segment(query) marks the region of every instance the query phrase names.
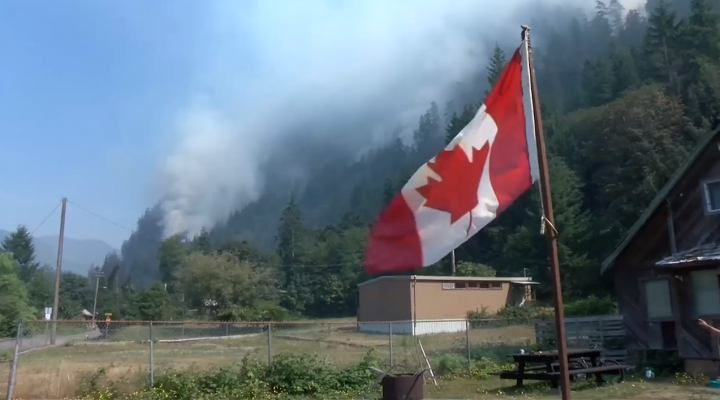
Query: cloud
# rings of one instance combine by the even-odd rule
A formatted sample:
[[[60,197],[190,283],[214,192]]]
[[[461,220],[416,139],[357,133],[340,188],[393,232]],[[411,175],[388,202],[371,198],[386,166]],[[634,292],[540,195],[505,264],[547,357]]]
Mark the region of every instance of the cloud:
[[[398,123],[409,127],[433,100],[442,105],[458,85],[484,67],[490,47],[495,41],[515,43],[519,40],[519,25],[533,14],[530,6],[538,8],[537,2],[526,0],[499,2],[495,0],[374,0],[352,1],[325,0],[219,1],[206,3],[213,8],[202,32],[206,46],[200,53],[187,108],[179,112],[177,134],[159,169],[165,215],[165,234],[196,233],[204,226],[209,227],[235,209],[258,198],[263,188],[262,166],[279,148],[291,146],[292,151],[300,152],[302,147],[320,145],[358,152],[381,143]],[[577,4],[573,1],[548,0],[542,5]],[[288,159],[290,169],[301,168]]]

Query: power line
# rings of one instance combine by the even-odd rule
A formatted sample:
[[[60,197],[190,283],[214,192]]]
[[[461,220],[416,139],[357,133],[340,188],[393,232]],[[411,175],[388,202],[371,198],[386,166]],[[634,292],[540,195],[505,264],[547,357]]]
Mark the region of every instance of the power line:
[[[48,215],[39,223],[35,229],[31,231],[30,236],[33,236],[37,231],[37,230],[41,228],[44,224],[54,213],[58,208],[62,202],[58,202],[58,203]]]
[[[124,229],[132,233],[134,230],[122,225],[98,214],[87,209],[87,208],[83,207],[76,203],[68,199],[67,202],[73,205],[83,211],[97,218],[104,220],[104,221],[122,229]]]

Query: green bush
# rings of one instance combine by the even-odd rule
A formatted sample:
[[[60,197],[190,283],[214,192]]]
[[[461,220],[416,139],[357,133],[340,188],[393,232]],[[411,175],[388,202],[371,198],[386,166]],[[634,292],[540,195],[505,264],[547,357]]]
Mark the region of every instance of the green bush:
[[[458,354],[445,354],[435,358],[434,361],[435,366],[433,370],[437,375],[446,379],[466,378],[479,379],[486,379],[490,377],[493,372],[514,369],[515,365],[508,362],[507,354],[511,354],[514,351],[508,351],[511,349],[506,348],[502,349],[498,349],[498,354],[492,354],[493,358],[481,356],[478,358],[473,358],[469,364],[466,356],[462,356]],[[497,357],[497,355],[505,350],[502,357]],[[476,356],[481,353],[475,353],[474,356]]]
[[[489,319],[493,317],[494,316],[487,311],[487,307],[483,307],[480,309],[475,309],[477,310],[467,312],[467,319],[474,320]]]
[[[216,319],[222,321],[250,321],[254,322],[267,321],[280,322],[290,319],[291,315],[289,311],[282,307],[276,304],[268,303],[270,304],[262,304],[251,307],[238,307],[220,311]]]
[[[529,322],[538,319],[545,319],[552,318],[553,314],[551,309],[534,306],[505,306],[496,313],[496,318],[510,319],[512,320]]]
[[[349,367],[341,368],[322,362],[314,355],[281,354],[275,357],[270,367],[265,363],[244,358],[237,366],[218,368],[209,370],[195,369],[188,371],[167,371],[155,377],[154,386],[149,390],[145,389],[131,393],[120,393],[114,383],[103,385],[105,370],[101,369],[85,377],[81,386],[81,399],[140,399],[189,400],[227,398],[258,399],[284,399],[297,397],[327,399],[351,398],[364,392],[377,380],[377,376],[368,367],[378,364],[371,351],[358,363]]]
[[[599,298],[593,295],[592,295],[587,298],[569,302],[564,305],[564,311],[566,316],[594,316],[616,314],[618,313],[617,305],[610,297]]]

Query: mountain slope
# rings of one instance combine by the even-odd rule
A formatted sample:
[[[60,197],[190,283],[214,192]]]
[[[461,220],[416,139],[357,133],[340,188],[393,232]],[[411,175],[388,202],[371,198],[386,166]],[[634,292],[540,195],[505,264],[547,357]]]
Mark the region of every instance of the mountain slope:
[[[118,250],[108,244],[102,241],[94,239],[75,239],[66,236],[64,240],[63,265],[63,271],[85,275],[91,264],[98,265],[102,265],[104,259],[107,254]],[[36,261],[43,265],[47,265],[54,268],[57,261],[58,235],[47,235],[34,238]],[[10,232],[0,229],[0,241],[4,239]]]

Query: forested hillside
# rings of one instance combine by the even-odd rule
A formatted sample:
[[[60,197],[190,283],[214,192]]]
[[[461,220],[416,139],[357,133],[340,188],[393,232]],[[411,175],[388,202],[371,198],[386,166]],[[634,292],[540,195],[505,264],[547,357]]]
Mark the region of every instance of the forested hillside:
[[[720,115],[720,0],[647,0],[647,10],[624,10],[620,0],[597,1],[596,13],[586,16],[569,11],[563,21],[531,21],[540,96],[549,151],[550,171],[560,245],[563,288],[568,298],[608,293],[609,288],[601,281],[598,267],[696,143],[713,128]],[[261,309],[282,312],[278,307],[311,317],[354,314],[354,287],[365,278],[360,270],[368,225],[417,167],[428,160],[471,119],[484,95],[499,74],[512,47],[498,46],[482,71],[484,81],[468,82],[459,98],[470,103],[430,104],[418,123],[411,141],[396,138],[354,160],[347,157],[318,156],[313,173],[302,184],[279,177],[267,185],[261,198],[228,216],[227,220],[191,239],[175,236],[162,241],[162,211],[158,205],[139,218],[137,229],[124,244],[120,255],[109,255],[103,268],[119,288],[103,306],[123,314],[124,297],[138,296],[137,289],[150,287],[156,281],[167,285],[168,296],[183,300],[180,308],[240,318]],[[458,274],[530,275],[544,284],[539,287],[540,299],[550,294],[544,238],[540,235],[538,192],[533,189],[489,226],[457,250]],[[448,259],[417,273],[449,274]],[[160,299],[162,285],[151,288]]]

